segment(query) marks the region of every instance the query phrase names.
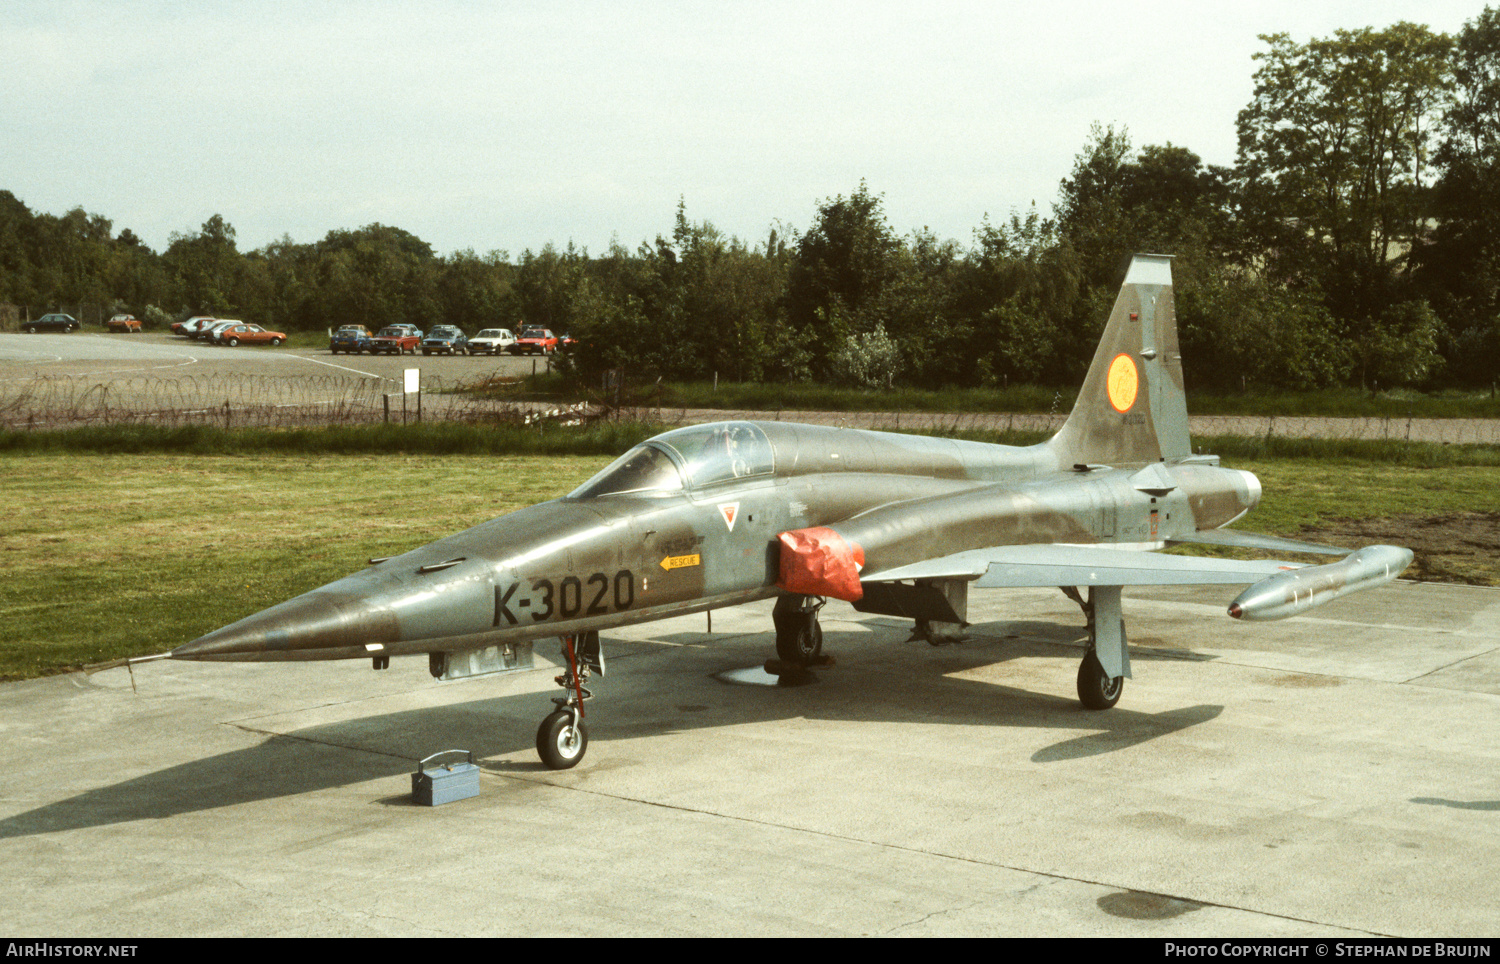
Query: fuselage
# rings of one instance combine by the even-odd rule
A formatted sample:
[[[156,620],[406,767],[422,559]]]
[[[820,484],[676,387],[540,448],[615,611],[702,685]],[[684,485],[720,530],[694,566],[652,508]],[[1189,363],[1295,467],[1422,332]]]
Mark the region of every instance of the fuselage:
[[[429,652],[459,652],[516,641],[603,629],[778,595],[778,534],[811,527],[831,527],[864,549],[866,577],[926,559],[988,546],[1035,543],[1117,544],[1123,548],[1157,548],[1176,533],[1221,526],[1252,508],[1260,494],[1254,477],[1201,458],[1125,466],[1063,466],[1052,443],[1021,447],[787,423],[731,422],[675,430],[635,448],[569,496],[523,509],[392,558],[216,631],[174,650],[176,658],[246,660],[331,659]]]

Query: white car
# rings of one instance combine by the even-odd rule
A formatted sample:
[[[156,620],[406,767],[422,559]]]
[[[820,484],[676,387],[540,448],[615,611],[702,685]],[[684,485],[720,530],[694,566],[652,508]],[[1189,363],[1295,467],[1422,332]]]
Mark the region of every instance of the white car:
[[[473,338],[469,339],[467,351],[470,355],[482,353],[491,354],[496,354],[507,349],[517,341],[511,330],[496,328],[482,330]]]
[[[172,333],[195,339],[199,336],[197,334],[202,328],[213,325],[218,320],[210,316],[194,316],[182,322],[174,323],[171,327]]]
[[[244,324],[242,320],[220,320],[214,324],[201,330],[194,336],[216,343],[223,343],[222,333],[227,329]]]

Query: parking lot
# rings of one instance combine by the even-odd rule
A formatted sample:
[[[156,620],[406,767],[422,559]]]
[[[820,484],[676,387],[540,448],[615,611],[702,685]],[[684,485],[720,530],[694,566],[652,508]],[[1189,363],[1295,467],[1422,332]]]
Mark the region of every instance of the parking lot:
[[[225,347],[166,334],[108,334],[86,331],[68,334],[24,334],[0,333],[0,378],[31,377],[40,374],[89,376],[103,383],[114,379],[152,375],[160,377],[231,373],[283,376],[330,372],[375,379],[401,380],[404,369],[415,367],[446,379],[473,379],[490,375],[517,376],[547,369],[548,359],[531,356],[404,355],[332,354],[327,349],[257,346]]]

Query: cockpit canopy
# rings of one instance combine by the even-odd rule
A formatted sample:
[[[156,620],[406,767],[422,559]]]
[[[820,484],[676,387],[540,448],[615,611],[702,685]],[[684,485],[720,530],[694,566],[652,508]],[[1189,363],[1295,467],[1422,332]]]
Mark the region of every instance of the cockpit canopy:
[[[774,473],[774,455],[767,437],[759,427],[750,422],[722,422],[679,429],[658,436],[633,448],[568,496],[580,499],[627,493],[646,494],[698,489],[721,483],[770,475]]]

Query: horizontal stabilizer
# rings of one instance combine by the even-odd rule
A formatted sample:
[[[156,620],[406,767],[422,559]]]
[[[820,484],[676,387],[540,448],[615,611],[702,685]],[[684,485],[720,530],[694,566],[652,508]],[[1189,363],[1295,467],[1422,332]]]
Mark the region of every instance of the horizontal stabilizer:
[[[1099,546],[1037,544],[974,550],[867,575],[866,582],[948,578],[971,579],[977,588],[1023,587],[1227,584],[1249,584],[1288,570],[1302,568],[1303,564],[1269,560],[1249,561],[1166,555]]]
[[[1287,552],[1301,552],[1343,556],[1348,555],[1352,550],[1272,536],[1227,529],[1212,529],[1173,537],[1167,541],[1169,545],[1183,543],[1197,544]]]

